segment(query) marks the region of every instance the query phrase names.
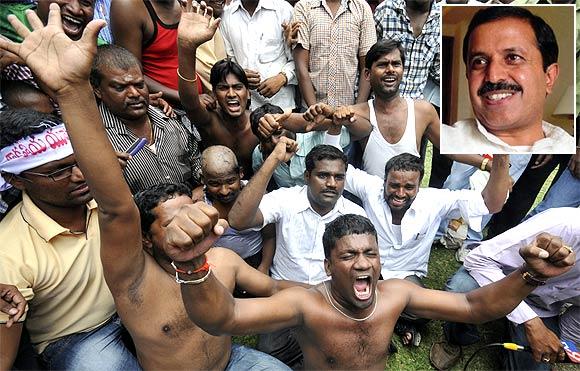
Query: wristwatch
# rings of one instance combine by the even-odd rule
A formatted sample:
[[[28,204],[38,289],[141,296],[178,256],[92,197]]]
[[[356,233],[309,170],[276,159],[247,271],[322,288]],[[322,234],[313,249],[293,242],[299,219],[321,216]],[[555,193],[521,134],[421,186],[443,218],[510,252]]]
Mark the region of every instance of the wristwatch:
[[[524,264],[521,269],[521,275],[523,280],[528,284],[535,287],[541,286],[546,284],[546,281],[540,280],[527,270],[527,268]]]
[[[284,84],[285,87],[288,83],[288,77],[286,73],[287,72],[285,72],[282,70],[278,73],[284,76],[286,81]]]

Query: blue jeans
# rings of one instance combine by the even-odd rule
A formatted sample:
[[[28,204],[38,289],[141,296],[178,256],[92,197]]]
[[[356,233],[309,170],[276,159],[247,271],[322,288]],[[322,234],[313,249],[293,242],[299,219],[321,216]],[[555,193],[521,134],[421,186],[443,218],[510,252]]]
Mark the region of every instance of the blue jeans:
[[[445,338],[449,343],[457,345],[469,345],[477,342],[481,339],[476,325],[463,323],[448,322],[444,322],[443,327]],[[450,277],[445,286],[445,291],[460,293],[468,292],[480,287],[475,280],[463,266],[461,266],[454,275]]]
[[[509,351],[505,361],[505,368],[508,370],[513,370],[546,371],[551,370],[551,365],[546,363],[539,363],[534,361],[532,353],[526,352],[513,352]],[[509,322],[509,331],[510,341],[522,345],[528,346],[529,344],[523,324],[519,325]],[[556,317],[551,317],[541,318],[545,326],[553,332],[559,337],[560,332],[559,329],[559,319],[557,315]]]
[[[241,345],[233,344],[231,351],[230,359],[224,371],[251,370],[255,371],[262,370],[291,370],[290,368],[276,358],[251,348],[246,347]]]
[[[43,352],[41,356],[48,369],[71,370],[142,370],[133,354],[128,350],[123,341],[124,337],[128,338],[128,334],[122,325],[119,316],[115,315],[100,327],[88,332],[78,333],[66,336],[50,344]]]
[[[551,208],[562,207],[580,207],[580,180],[573,175],[569,169],[566,169],[552,186],[542,201],[526,216],[525,220],[541,212]]]

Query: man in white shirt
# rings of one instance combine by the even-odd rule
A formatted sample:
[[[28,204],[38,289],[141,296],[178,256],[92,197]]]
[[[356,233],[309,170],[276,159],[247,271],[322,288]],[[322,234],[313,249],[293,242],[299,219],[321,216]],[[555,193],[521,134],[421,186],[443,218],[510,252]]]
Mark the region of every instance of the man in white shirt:
[[[272,278],[291,277],[294,281],[315,285],[328,279],[324,266],[324,253],[322,238],[326,224],[342,215],[351,214],[365,215],[364,209],[341,196],[344,188],[347,158],[339,149],[326,145],[320,145],[313,148],[306,157],[305,185],[279,189],[264,195],[268,183],[275,169],[282,163],[288,162],[297,150],[296,142],[282,136],[273,151],[239,195],[228,216],[230,226],[239,230],[251,228],[259,229],[270,223],[276,223],[276,249],[271,268]],[[261,336],[258,349],[276,357],[294,368],[300,365],[299,347],[293,337],[293,329],[286,329]]]
[[[531,347],[532,353],[524,352],[507,352],[506,369],[549,370],[553,361],[562,361],[564,353],[560,339],[580,343],[580,269],[577,263],[574,268],[562,276],[548,280],[545,284],[539,281],[534,284],[538,287],[507,316],[510,322],[509,331],[511,341]],[[498,281],[516,269],[521,262],[519,255],[520,248],[533,241],[543,232],[552,239],[560,241],[576,253],[580,252],[580,209],[567,207],[550,209],[538,214],[515,227],[490,240],[484,242],[468,254],[465,260],[465,266],[460,268],[446,285],[446,291],[465,292]],[[477,328],[473,325],[445,322],[444,327],[447,344],[439,343],[431,350],[431,358],[437,367],[447,368],[458,358],[451,356],[460,352],[455,345],[468,345],[479,340]]]
[[[294,63],[291,51],[285,41],[282,26],[292,20],[293,8],[289,3],[283,0],[235,0],[224,10],[220,27],[226,48],[226,54],[243,67],[247,75],[251,91],[251,110],[255,109],[266,103],[271,103],[286,109],[291,109],[295,108],[294,93],[297,82]]]
[[[574,153],[575,147],[574,138],[562,129],[542,120],[546,98],[551,93],[559,73],[557,41],[551,27],[543,20],[526,9],[518,7],[491,7],[478,11],[471,21],[463,42],[463,57],[466,67],[470,98],[475,118],[457,122],[453,126],[441,125],[441,153],[515,153],[519,152],[538,153]]]

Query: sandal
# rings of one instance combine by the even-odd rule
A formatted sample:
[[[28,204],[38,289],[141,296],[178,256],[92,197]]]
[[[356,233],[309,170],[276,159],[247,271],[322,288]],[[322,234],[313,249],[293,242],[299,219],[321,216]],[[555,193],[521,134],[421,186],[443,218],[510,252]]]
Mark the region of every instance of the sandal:
[[[417,328],[414,325],[400,321],[395,324],[394,333],[400,336],[404,346],[413,346],[418,347],[421,342],[421,335]],[[405,343],[405,339],[407,334],[411,334],[411,338],[408,343]]]

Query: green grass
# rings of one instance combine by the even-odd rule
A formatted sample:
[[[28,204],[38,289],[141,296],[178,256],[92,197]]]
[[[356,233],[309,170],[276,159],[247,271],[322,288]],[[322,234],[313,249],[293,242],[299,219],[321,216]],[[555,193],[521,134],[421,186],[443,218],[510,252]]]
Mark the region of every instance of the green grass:
[[[422,341],[419,347],[414,348],[404,347],[398,336],[394,335],[393,339],[399,351],[390,357],[386,365],[386,369],[395,370],[432,370],[429,360],[430,347],[433,343],[444,340],[441,321],[431,321],[422,332]],[[425,281],[427,287],[435,289],[443,289],[446,281],[461,265],[455,261],[454,251],[441,248],[432,248],[429,265],[429,273]],[[501,319],[479,326],[481,341],[473,345],[463,348],[463,355],[461,361],[451,370],[462,370],[465,363],[475,350],[486,344],[500,341],[504,330],[504,323]],[[489,349],[479,353],[470,364],[469,370],[488,370],[501,369],[501,350]],[[426,155],[426,165],[425,174],[421,186],[426,187],[429,181],[431,170],[430,166],[432,153],[432,148],[429,142]],[[257,336],[244,336],[242,337],[234,337],[234,341],[248,346],[255,347],[257,340]],[[555,176],[556,170],[554,170],[543,186],[536,199],[534,206],[542,200],[544,195]],[[564,366],[558,365],[556,370],[573,370],[574,366]]]

